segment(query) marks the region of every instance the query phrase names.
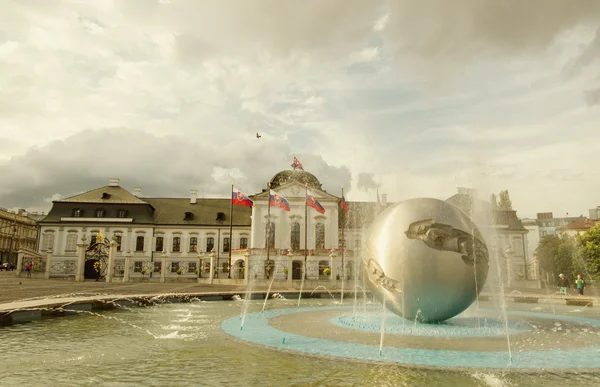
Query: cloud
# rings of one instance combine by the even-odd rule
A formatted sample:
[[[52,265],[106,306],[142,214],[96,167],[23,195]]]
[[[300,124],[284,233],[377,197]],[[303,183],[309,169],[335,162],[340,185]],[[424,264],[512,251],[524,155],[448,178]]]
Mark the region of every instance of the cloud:
[[[556,206],[556,212],[580,211],[595,205],[592,193],[600,188],[594,176],[588,182],[567,182],[569,175],[600,161],[589,145],[600,141],[596,123],[600,119],[600,109],[591,109],[585,105],[598,104],[598,20],[600,3],[592,1],[525,0],[247,2],[191,0],[118,2],[44,1],[44,2],[7,2],[0,13],[0,206],[46,206],[52,195],[68,195],[103,184],[115,170],[128,188],[141,184],[146,195],[185,196],[194,187],[207,195],[223,195],[232,177],[240,188],[252,193],[280,169],[288,169],[292,155],[297,155],[334,195],[343,183],[348,200],[373,200],[373,187],[397,200],[412,196],[448,197],[461,184],[493,192],[509,188],[515,205],[534,213],[540,205],[539,192],[555,192],[556,195],[544,195],[545,206]],[[574,211],[554,196],[570,197],[582,209]],[[560,181],[547,172],[560,171]]]
[[[186,197],[191,189],[197,189],[207,197],[225,197],[233,178],[237,187],[249,193],[260,192],[270,178],[279,170],[288,169],[292,159],[288,144],[283,140],[256,139],[251,136],[224,143],[219,146],[196,139],[191,139],[181,136],[169,136],[159,137],[140,131],[123,128],[82,131],[62,141],[55,141],[45,146],[30,150],[22,156],[13,157],[9,162],[0,165],[0,175],[4,177],[0,191],[0,202],[7,207],[38,208],[51,199],[71,196],[106,184],[109,177],[120,177],[122,186],[131,190],[136,186],[142,186],[144,196],[165,197]],[[347,168],[330,166],[320,156],[304,155],[301,162],[323,180],[324,188],[336,194],[341,184],[350,184],[350,173]]]

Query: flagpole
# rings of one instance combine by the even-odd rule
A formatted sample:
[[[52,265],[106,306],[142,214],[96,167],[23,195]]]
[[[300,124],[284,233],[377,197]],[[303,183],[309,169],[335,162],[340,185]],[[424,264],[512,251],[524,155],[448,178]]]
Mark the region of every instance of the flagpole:
[[[270,215],[270,207],[271,209],[270,200],[270,181],[267,185],[268,197],[268,212],[266,228],[265,246],[267,251],[267,272],[268,270],[268,266],[270,262],[269,238]]]
[[[308,213],[307,206],[307,200],[308,192],[307,185],[305,185],[305,191],[306,189],[305,196],[305,234],[304,255],[304,276],[306,280],[307,278],[307,242],[308,238],[307,227],[307,211]]]
[[[230,214],[229,240],[230,238],[229,244],[228,267],[228,277],[230,280],[231,276],[231,269],[233,238],[232,228],[233,224],[233,199],[234,185],[232,180],[231,191],[231,195]]]
[[[344,207],[343,209],[345,199],[344,196],[344,191],[343,184],[341,188],[342,196],[342,228],[341,233],[342,239],[341,254],[342,276],[342,282],[343,284],[344,276],[344,259],[345,241],[344,237],[345,221],[346,220],[345,216],[345,212]],[[343,297],[343,292],[342,294],[342,299]]]

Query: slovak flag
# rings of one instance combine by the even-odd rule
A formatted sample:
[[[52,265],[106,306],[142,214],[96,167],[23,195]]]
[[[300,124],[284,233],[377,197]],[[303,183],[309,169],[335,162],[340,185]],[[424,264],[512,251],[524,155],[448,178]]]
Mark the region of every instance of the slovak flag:
[[[348,208],[347,203],[344,196],[342,196],[342,207],[345,214],[346,215],[348,215]]]
[[[294,170],[297,169],[303,170],[303,166],[299,160],[294,156],[293,162],[292,165],[291,165]]]
[[[306,204],[311,207],[315,209],[318,213],[324,214],[325,210],[323,206],[317,201],[315,197],[309,194],[307,194],[306,199]]]
[[[290,208],[289,203],[286,198],[278,194],[274,191],[270,189],[270,206],[273,206],[278,207],[286,211],[290,211]]]
[[[240,191],[238,190],[234,187],[232,191],[232,202],[234,205],[238,205],[252,207],[253,205],[253,201],[251,200]]]

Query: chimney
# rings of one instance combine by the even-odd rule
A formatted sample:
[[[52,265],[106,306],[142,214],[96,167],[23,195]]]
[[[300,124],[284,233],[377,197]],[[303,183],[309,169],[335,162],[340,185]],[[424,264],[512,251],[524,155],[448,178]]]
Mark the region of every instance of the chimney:
[[[18,214],[19,216],[23,216],[25,212],[25,210],[23,209],[18,209]]]
[[[191,190],[190,193],[190,204],[196,204],[197,200],[197,190]]]
[[[118,178],[109,178],[109,184],[107,185],[111,186],[116,187],[120,185],[120,179]]]
[[[135,187],[134,190],[134,195],[137,197],[141,196],[142,190],[142,188],[140,187]]]
[[[381,203],[383,207],[387,206],[387,194],[383,194],[379,195],[381,196]]]

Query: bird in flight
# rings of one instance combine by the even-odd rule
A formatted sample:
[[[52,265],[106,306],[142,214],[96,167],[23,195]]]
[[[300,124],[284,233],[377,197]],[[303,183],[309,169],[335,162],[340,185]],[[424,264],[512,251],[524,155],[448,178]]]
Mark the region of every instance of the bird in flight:
[[[257,131],[256,136],[256,138],[261,138],[261,136]]]

